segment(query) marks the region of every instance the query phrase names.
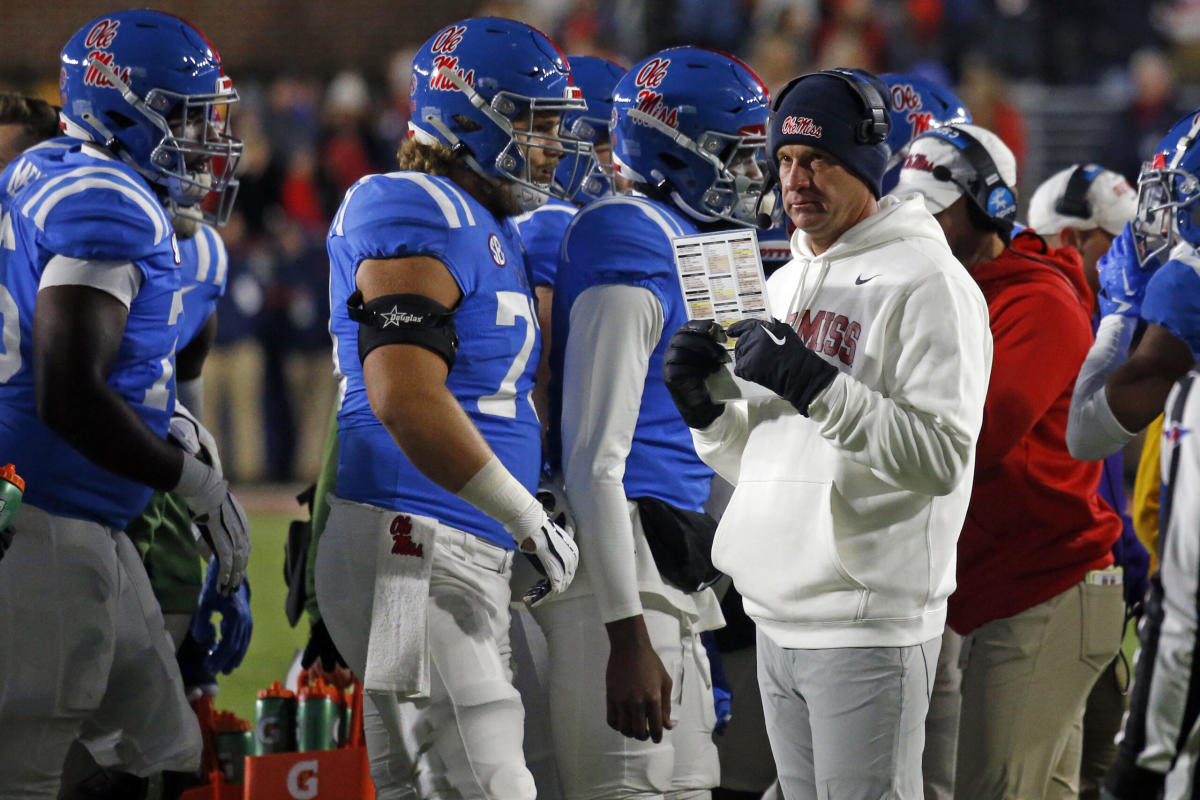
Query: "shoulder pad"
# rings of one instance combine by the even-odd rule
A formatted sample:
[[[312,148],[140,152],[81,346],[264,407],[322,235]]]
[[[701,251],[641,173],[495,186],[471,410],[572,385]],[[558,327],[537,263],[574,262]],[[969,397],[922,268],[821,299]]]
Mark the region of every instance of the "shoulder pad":
[[[139,260],[164,247],[171,247],[172,227],[161,204],[144,182],[132,176],[122,164],[99,164],[72,169],[64,174],[48,176],[24,192],[14,208],[42,232],[41,242],[51,252],[75,258],[102,260]]]
[[[575,206],[565,203],[548,203],[539,208],[515,219],[526,254],[526,262],[531,271],[534,285],[553,285],[557,263],[566,230],[577,211]]]
[[[444,257],[449,231],[475,226],[477,214],[485,213],[464,191],[448,179],[414,172],[397,172],[364,177],[349,189],[332,223],[329,236],[344,238],[357,259],[417,255]]]
[[[695,233],[694,229],[685,228],[671,214],[652,202],[637,197],[613,197],[589,204],[578,213],[567,230],[562,252],[564,262],[593,268],[627,280],[643,279],[664,273],[674,276],[675,270],[671,240],[679,236]]]
[[[193,237],[179,240],[183,284],[209,284],[219,288],[219,294],[223,295],[228,271],[228,254],[222,238],[214,227],[202,223]]]

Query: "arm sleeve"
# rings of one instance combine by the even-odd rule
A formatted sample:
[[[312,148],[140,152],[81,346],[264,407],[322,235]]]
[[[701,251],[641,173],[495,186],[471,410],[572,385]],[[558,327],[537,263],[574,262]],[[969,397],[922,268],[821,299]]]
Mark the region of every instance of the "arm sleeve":
[[[871,468],[881,478],[902,489],[930,495],[946,495],[955,489],[968,468],[980,429],[992,354],[992,343],[986,307],[977,287],[937,273],[919,283],[886,319],[885,348],[896,348],[884,353],[884,395],[844,372],[810,405],[809,416],[819,427],[820,433],[852,459]]]
[[[985,403],[983,421],[976,452],[976,469],[992,467],[1001,462],[1075,379],[1092,339],[1090,326],[1077,307],[1070,307],[1043,285],[1032,284],[1032,292],[1008,304],[997,313],[991,323],[994,351],[990,382]]]
[[[1066,437],[1067,447],[1074,458],[1087,461],[1103,459],[1128,443],[1135,433],[1126,430],[1114,416],[1107,399],[1106,384],[1111,374],[1127,360],[1132,337],[1136,328],[1136,320],[1120,315],[1110,314],[1101,320],[1094,343],[1084,361],[1077,379],[1071,402]]]
[[[596,286],[582,293],[571,308],[563,378],[564,389],[562,423],[566,491],[576,517],[577,539],[605,623],[643,613],[638,591],[632,522],[623,485],[625,462],[630,453],[650,357],[662,333],[663,311],[656,297],[647,289],[623,285]]]

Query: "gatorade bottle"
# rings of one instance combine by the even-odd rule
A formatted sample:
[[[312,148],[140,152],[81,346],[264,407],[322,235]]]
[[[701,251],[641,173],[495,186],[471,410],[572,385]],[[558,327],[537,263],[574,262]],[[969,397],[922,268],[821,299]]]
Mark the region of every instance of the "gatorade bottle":
[[[250,723],[230,712],[220,711],[215,714],[213,725],[216,756],[223,778],[227,783],[236,784],[244,783],[245,756],[254,754],[254,736]]]
[[[298,751],[331,750],[337,748],[342,722],[342,711],[337,701],[338,690],[317,677],[310,685],[299,688],[297,712]]]
[[[20,506],[25,486],[24,480],[16,473],[14,464],[9,463],[0,468],[0,532],[8,527]]]
[[[254,730],[254,756],[296,751],[296,698],[294,693],[284,688],[277,680],[267,689],[260,690],[257,695]]]

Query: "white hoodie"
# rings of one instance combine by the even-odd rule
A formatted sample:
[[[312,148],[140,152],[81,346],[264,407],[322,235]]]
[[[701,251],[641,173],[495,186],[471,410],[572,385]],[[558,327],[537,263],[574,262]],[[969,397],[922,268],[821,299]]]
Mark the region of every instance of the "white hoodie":
[[[792,236],[792,260],[767,281],[771,313],[796,327],[803,342],[841,370],[831,385],[812,403],[808,420],[783,399],[732,402],[710,427],[693,433],[699,456],[736,487],[719,527],[713,550],[714,564],[733,578],[750,616],[775,643],[787,649],[914,645],[942,634],[948,596],[955,587],[955,549],[971,493],[975,450],[993,354],[988,313],[981,291],[949,249],[941,229],[918,196],[904,198],[884,197],[877,213],[848,230],[824,254],[813,256],[803,231]]]

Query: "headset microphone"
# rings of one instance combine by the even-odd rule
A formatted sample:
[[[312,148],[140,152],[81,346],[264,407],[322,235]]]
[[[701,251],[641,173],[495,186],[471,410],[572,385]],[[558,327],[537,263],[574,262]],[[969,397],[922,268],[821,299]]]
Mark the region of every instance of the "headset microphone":
[[[759,230],[768,230],[774,226],[775,197],[774,190],[779,184],[778,174],[775,169],[769,169],[755,209],[756,210],[755,225]],[[772,198],[770,205],[765,212],[763,209],[768,197]]]

